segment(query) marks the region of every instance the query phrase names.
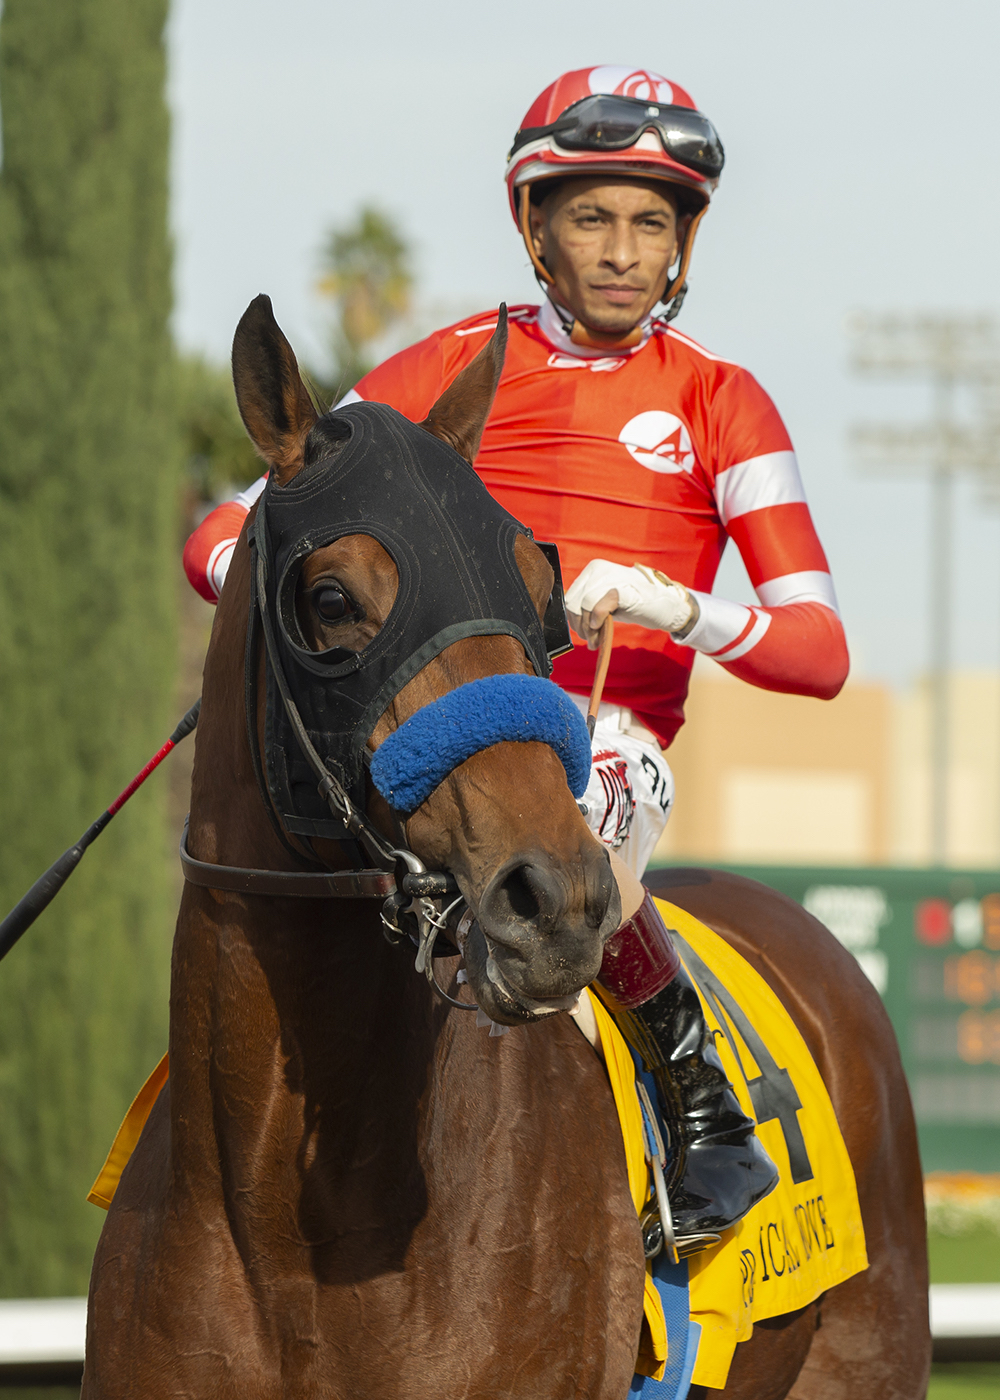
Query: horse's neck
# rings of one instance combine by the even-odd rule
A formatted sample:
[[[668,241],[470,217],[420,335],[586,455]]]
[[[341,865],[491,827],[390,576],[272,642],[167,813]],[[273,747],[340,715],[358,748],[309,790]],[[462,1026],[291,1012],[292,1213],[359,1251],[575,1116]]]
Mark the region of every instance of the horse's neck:
[[[380,937],[375,911],[354,902],[249,900],[189,890],[178,927],[171,1035],[171,1083],[176,1165],[186,1179],[192,1162],[200,1163],[202,1188],[223,1198],[229,1220],[254,1219],[255,1249],[280,1250],[291,1235],[351,1233],[362,1219],[374,1230],[420,1214],[419,1109],[433,1075],[442,1015],[406,951],[392,948]]]
[[[428,1077],[441,1012],[412,968],[412,955],[389,946],[380,933],[378,901],[306,900],[239,896],[187,886],[181,909],[175,946],[171,1017],[171,1106],[177,1175],[185,1180],[195,1162],[232,1200],[282,1202],[297,1212],[297,1198],[349,1183],[366,1160],[365,1196],[393,1195],[388,1169],[392,1156],[405,1159],[407,1140],[415,1140],[414,1111]],[[206,665],[193,780],[189,845],[194,857],[221,864],[283,869],[295,866],[275,835],[257,786],[246,730],[243,687],[243,649],[249,598],[247,551],[241,541],[219,607]]]
[[[305,1250],[314,1270],[321,1252],[328,1276],[355,1279],[398,1269],[413,1232],[427,1213],[431,1181],[447,1180],[449,1195],[480,1180],[484,1144],[521,1132],[528,1086],[551,1077],[552,1028],[544,1025],[515,1032],[533,1042],[504,1054],[460,1012],[448,1013],[413,967],[412,949],[390,947],[380,934],[378,902],[245,897],[188,886],[182,903],[174,952],[171,1012],[171,1126],[174,1189],[197,1197],[199,1211],[214,1208],[219,1227],[231,1231],[246,1268],[263,1274],[301,1270]],[[291,861],[273,833],[258,790],[246,734],[243,688],[243,641],[249,597],[246,549],[240,544],[220,604],[206,668],[192,794],[189,846],[196,858],[225,864],[289,869]],[[516,1155],[510,1143],[494,1160],[504,1162]]]

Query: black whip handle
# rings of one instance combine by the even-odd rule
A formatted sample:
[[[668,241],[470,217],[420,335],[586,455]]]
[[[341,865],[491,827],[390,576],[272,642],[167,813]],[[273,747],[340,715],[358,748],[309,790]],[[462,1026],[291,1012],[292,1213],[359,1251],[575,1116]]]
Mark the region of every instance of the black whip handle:
[[[4,957],[54,898],[79,863],[89,842],[87,835],[63,853],[58,859],[34,884],[0,925],[0,960]]]
[[[188,711],[176,727],[167,742],[119,797],[87,830],[75,844],[66,850],[36,882],[0,924],[0,961],[5,956],[55,897],[79,863],[86,849],[103,830],[120,808],[176,744],[192,732],[197,724],[201,703],[200,698]]]
[[[176,745],[193,732],[197,725],[200,712],[201,698],[199,697],[179,722],[170,736],[169,741],[172,745]]]

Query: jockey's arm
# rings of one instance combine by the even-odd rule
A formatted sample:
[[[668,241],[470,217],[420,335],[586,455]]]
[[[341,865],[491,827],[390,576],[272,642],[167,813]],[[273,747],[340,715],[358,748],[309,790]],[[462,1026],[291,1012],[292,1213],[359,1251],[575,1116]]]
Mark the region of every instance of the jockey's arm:
[[[238,537],[251,508],[262,493],[268,480],[266,472],[233,499],[213,508],[187,540],[183,553],[183,565],[190,584],[208,603],[218,602]],[[352,389],[340,401],[337,406],[358,400],[360,396]]]
[[[736,676],[766,689],[830,699],[838,694],[848,676],[849,656],[828,564],[811,518],[793,452],[776,453],[716,478],[715,495],[722,522],[740,552],[761,606],[750,608],[708,595],[696,595],[700,617],[682,642],[709,655]]]
[[[209,513],[187,540],[183,553],[183,564],[189,582],[206,601],[216,603],[220,595],[238,537],[251,507],[263,491],[267,478],[266,473],[232,500],[219,505]]]
[[[588,564],[567,592],[567,605],[575,630],[593,646],[603,618],[613,611],[619,620],[668,631],[676,642],[707,654],[736,676],[766,689],[830,699],[840,691],[848,674],[849,659],[830,574],[804,499],[772,504],[727,517],[725,495],[720,501],[720,513],[755,585],[760,606],[746,606],[682,586],[657,571],[640,565],[629,568],[597,559]]]
[[[677,585],[647,569],[635,570],[597,560],[586,567],[566,596],[577,632],[591,638],[607,613],[617,608],[617,617],[670,631],[677,642],[710,655],[734,675],[766,689],[833,699],[845,682],[849,664],[846,642],[827,565],[805,502],[765,507],[730,520],[728,531],[739,547],[751,577],[758,576],[756,590],[762,606],[750,607]],[[190,537],[184,551],[184,568],[193,587],[211,603],[218,599],[237,538],[250,507],[264,489],[264,475],[247,490],[212,511]],[[589,628],[579,615],[593,609],[594,624]],[[623,598],[610,603],[611,593],[620,587]]]

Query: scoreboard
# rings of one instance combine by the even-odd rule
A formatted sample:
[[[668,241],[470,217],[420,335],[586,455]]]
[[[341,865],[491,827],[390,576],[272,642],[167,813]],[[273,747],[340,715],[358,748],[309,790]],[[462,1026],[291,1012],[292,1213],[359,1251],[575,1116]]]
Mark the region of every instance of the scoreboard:
[[[851,951],[879,992],[895,1028],[914,1104],[925,1170],[1000,1171],[1000,873],[879,868],[725,866],[757,880],[801,902]]]

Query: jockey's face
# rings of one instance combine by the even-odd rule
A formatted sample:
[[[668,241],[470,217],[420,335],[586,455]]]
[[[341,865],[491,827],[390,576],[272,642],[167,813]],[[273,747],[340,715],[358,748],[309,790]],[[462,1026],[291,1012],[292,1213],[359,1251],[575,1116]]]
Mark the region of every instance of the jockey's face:
[[[566,180],[531,213],[531,228],[536,251],[555,279],[554,295],[588,329],[611,336],[625,335],[653,309],[665,287],[668,271],[677,260],[690,215],[679,216],[669,185],[651,180],[598,176]]]

